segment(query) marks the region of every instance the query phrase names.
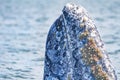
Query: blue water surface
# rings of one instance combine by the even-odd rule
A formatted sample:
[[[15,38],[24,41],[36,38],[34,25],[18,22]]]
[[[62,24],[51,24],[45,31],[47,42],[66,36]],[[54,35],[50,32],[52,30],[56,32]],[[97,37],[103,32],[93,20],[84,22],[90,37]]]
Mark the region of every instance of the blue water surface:
[[[120,59],[119,61],[120,53],[120,0],[0,0],[0,80],[43,80],[44,57],[45,49],[45,45],[47,34],[52,24],[59,16],[62,12],[63,7],[66,3],[71,2],[84,6],[88,11],[91,16],[95,21],[96,25],[105,44],[106,49],[109,53],[110,60],[112,61],[113,65],[115,68],[118,78],[118,80],[120,80]]]

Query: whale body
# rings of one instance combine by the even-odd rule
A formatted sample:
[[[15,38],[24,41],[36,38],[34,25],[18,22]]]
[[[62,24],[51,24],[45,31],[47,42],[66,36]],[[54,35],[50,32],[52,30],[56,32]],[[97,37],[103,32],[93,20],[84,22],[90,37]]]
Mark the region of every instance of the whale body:
[[[54,22],[49,31],[46,43],[45,61],[44,70],[44,80],[117,80],[117,78],[113,67],[110,60],[109,61],[108,55],[105,49],[104,50],[104,45],[102,41],[95,25],[93,21],[86,10],[81,6],[78,6],[74,4],[69,3],[65,5],[59,18]]]

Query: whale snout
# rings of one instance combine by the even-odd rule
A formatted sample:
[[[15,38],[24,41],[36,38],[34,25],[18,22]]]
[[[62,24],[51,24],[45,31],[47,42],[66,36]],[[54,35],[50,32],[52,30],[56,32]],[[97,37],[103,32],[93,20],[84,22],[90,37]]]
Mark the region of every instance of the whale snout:
[[[64,16],[64,17],[69,24],[69,22],[72,23],[81,21],[83,16],[85,16],[82,14],[87,12],[86,11],[82,6],[78,6],[74,4],[70,3],[69,3],[65,5],[62,11]]]

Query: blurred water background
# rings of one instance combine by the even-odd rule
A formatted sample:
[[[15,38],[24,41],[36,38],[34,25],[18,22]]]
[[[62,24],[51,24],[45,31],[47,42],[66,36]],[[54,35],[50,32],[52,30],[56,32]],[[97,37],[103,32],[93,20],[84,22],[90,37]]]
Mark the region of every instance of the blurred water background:
[[[114,66],[119,80],[120,80],[120,0],[0,0],[0,80],[43,80],[43,71],[44,61],[45,45],[47,34],[52,23],[56,20],[62,12],[63,6],[68,2],[73,2],[79,5],[81,5],[85,7],[88,11],[95,21],[96,25],[105,44],[106,49],[109,53],[110,60],[112,61],[113,65]]]

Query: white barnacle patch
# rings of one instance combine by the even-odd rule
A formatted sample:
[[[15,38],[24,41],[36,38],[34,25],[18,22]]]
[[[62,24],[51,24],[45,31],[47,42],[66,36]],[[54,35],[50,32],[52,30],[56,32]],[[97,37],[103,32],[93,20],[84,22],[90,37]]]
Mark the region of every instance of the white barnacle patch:
[[[88,17],[87,16],[83,16],[83,22],[84,22],[88,21]]]
[[[80,48],[80,50],[83,50],[83,48]]]
[[[76,11],[77,14],[82,14],[83,10],[83,9],[78,7],[78,9]]]
[[[80,21],[80,27],[83,28],[88,24],[86,22],[88,21],[88,17],[84,16],[83,16]]]
[[[103,44],[101,40],[100,41],[99,37],[96,37],[95,39],[98,44],[96,45],[100,46],[104,45]]]
[[[85,23],[80,23],[80,27],[82,28],[85,27]]]
[[[69,9],[73,8],[72,4],[68,3],[67,3],[65,7]]]
[[[96,31],[92,31],[90,34],[91,37],[95,37],[96,35]]]

